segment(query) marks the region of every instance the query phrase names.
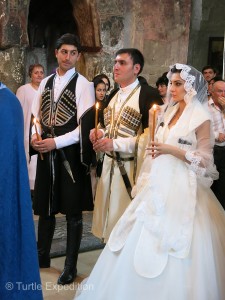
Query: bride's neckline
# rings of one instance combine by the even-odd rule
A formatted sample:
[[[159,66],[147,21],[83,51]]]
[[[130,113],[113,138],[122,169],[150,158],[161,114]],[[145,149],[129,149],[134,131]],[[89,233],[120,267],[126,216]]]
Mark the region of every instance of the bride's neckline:
[[[168,124],[168,128],[170,129],[175,126],[178,121],[180,118],[182,114],[184,109],[180,110],[179,107],[171,119]]]

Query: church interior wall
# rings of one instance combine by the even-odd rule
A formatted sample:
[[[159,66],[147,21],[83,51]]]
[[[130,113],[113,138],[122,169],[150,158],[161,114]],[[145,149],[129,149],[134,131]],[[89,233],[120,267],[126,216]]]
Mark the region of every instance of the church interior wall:
[[[209,44],[210,38],[221,38],[221,45],[224,45],[223,38],[224,40],[225,24],[225,1],[217,0],[212,1],[210,0],[192,0],[192,13],[190,34],[188,54],[188,63],[194,66],[200,70],[206,65],[212,63],[209,59],[210,51]],[[218,69],[222,70],[223,51],[217,55],[220,55],[220,59],[218,65],[214,65]]]
[[[207,63],[207,45],[209,36],[221,35],[221,28],[224,24],[222,20],[222,13],[220,13],[221,19],[218,26],[215,21],[216,9],[213,2],[217,2],[221,11],[225,6],[218,0],[212,2],[209,10],[205,2],[210,3],[208,0],[118,0],[64,0],[63,3],[67,10],[60,7],[62,1],[56,0],[54,10],[59,4],[58,11],[53,11],[53,19],[46,17],[41,9],[41,0],[12,0],[0,1],[0,11],[4,12],[0,16],[0,80],[6,84],[14,91],[28,80],[26,73],[29,64],[39,62],[45,66],[47,75],[52,72],[57,65],[54,55],[54,42],[58,36],[68,31],[78,34],[84,47],[83,53],[77,69],[90,80],[98,73],[103,72],[108,75],[113,84],[112,71],[115,53],[119,48],[135,47],[141,50],[145,57],[145,66],[142,74],[150,84],[154,85],[157,77],[167,70],[169,65],[178,61],[182,63],[190,62],[197,67],[201,67]],[[36,20],[33,27],[30,21],[31,15],[31,5],[39,5],[39,9],[34,9]],[[44,0],[46,4],[50,0]],[[200,6],[194,2],[200,2]],[[193,23],[192,15],[195,19]],[[203,30],[208,32],[203,34]],[[195,10],[192,9],[195,4]]]

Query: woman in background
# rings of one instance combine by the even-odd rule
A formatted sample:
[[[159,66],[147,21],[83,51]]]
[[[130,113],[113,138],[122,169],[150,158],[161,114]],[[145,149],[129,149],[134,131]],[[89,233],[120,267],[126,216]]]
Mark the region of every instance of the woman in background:
[[[110,81],[107,75],[106,75],[102,73],[97,75],[93,78],[92,82],[93,81],[94,82],[98,80],[103,80],[106,86],[106,94],[107,96],[110,90]]]
[[[167,101],[168,102],[166,97],[167,95],[168,79],[166,76],[166,71],[162,76],[157,79],[156,84],[157,89],[165,105],[166,103],[167,105]]]
[[[100,75],[93,79],[94,86],[95,92],[95,103],[99,105],[98,110],[98,123],[103,124],[104,124],[103,119],[103,112],[107,105],[108,104],[106,98],[106,85],[104,80],[100,78]],[[95,198],[96,189],[97,183],[97,177],[101,177],[102,165],[104,157],[103,153],[99,152],[97,154],[96,152],[96,157],[94,157],[92,166],[91,171],[92,188],[93,198]]]
[[[29,176],[30,188],[32,190],[34,189],[34,185],[36,173],[37,155],[32,155],[30,158],[29,152],[30,136],[31,114],[31,109],[33,101],[36,95],[38,89],[41,82],[44,77],[44,67],[40,64],[34,64],[29,66],[29,76],[31,80],[30,82],[18,88],[16,95],[20,102],[23,110],[24,120],[24,141],[27,163]]]
[[[93,79],[94,86],[95,92],[95,102],[98,103],[99,107],[99,111],[98,116],[99,120],[98,120],[101,124],[105,124],[103,122],[103,111],[106,107],[108,105],[106,97],[106,92],[107,88],[105,83],[106,82],[99,78],[95,79]]]

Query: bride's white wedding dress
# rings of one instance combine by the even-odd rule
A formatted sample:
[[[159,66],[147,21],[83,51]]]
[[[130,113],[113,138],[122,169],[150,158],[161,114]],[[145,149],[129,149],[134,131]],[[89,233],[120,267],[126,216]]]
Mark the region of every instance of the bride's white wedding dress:
[[[209,300],[225,300],[225,213],[222,207],[210,189],[211,181],[216,178],[217,174],[213,164],[212,147],[210,143],[208,114],[202,109],[202,105],[196,100],[186,106],[185,110],[175,126],[169,129],[168,124],[177,110],[176,106],[170,107],[166,113],[163,126],[159,127],[156,137],[159,142],[170,144],[186,150],[186,159],[191,163],[189,164],[171,155],[162,155],[153,160],[150,155],[146,155],[140,175],[136,186],[133,190],[135,197],[114,228],[107,244],[85,284],[85,288],[76,299],[105,300]]]

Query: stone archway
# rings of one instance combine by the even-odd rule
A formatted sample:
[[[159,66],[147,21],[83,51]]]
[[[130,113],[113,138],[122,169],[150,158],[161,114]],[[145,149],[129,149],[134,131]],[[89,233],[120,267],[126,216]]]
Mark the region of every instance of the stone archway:
[[[69,32],[77,33],[80,38],[84,51],[83,57],[78,68],[81,73],[92,78],[92,71],[86,67],[86,63],[93,54],[89,52],[97,52],[101,49],[100,36],[100,23],[97,11],[96,0],[56,0],[52,1],[48,0],[10,0],[6,1],[0,1],[0,9],[1,13],[0,24],[0,80],[15,92],[19,86],[25,83],[28,79],[26,76],[28,66],[33,63],[42,63],[47,71],[46,76],[53,70],[56,63],[54,57],[54,42],[58,36],[64,33]],[[86,74],[87,68],[91,75]]]
[[[51,1],[41,0],[31,0],[30,3],[28,18],[28,28],[29,46],[27,50],[26,64],[27,66],[37,60],[43,64],[47,70],[47,74],[49,74],[54,70],[57,65],[54,53],[55,43],[58,37],[67,32],[75,34],[79,36],[82,45],[85,52],[95,52],[100,50],[100,33],[98,15],[97,16],[95,1],[55,0],[53,6]],[[83,56],[78,67],[80,72],[85,73],[85,61]]]

